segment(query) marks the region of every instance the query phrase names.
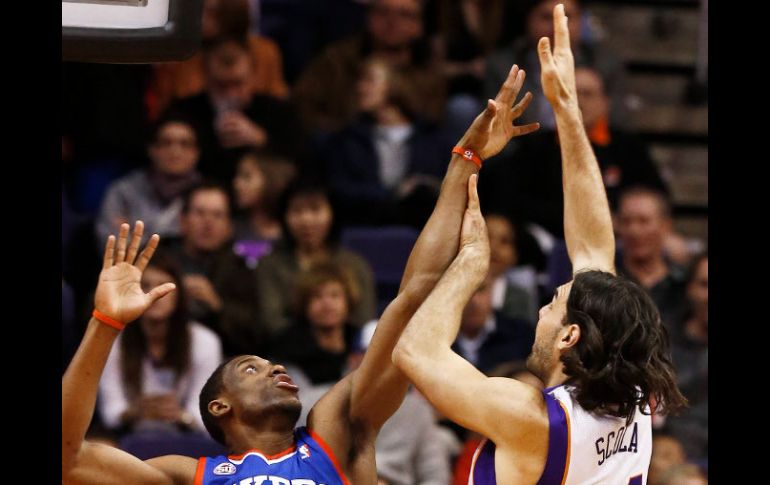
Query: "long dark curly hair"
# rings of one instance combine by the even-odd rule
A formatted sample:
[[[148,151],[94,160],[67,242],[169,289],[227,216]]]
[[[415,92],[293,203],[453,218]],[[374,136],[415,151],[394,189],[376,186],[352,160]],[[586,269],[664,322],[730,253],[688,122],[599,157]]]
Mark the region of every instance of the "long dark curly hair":
[[[579,325],[581,333],[579,342],[561,356],[570,384],[574,384],[571,393],[585,410],[626,418],[630,423],[637,407],[645,412],[649,403],[653,412],[674,413],[686,406],[686,400],[678,388],[669,349],[668,335],[661,321],[658,309],[646,291],[628,279],[600,271],[586,271],[576,274],[567,303],[566,323]]]

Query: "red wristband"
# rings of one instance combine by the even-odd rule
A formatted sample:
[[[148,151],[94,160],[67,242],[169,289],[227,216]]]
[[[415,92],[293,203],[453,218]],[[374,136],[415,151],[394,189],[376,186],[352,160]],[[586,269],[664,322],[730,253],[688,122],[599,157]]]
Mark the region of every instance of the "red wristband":
[[[107,325],[120,331],[125,327],[125,323],[120,322],[105,315],[98,311],[99,310],[94,309],[92,316],[96,319],[102,323]]]
[[[452,149],[452,153],[457,154],[468,160],[473,162],[480,169],[482,165],[482,161],[480,157],[472,150],[457,146]]]

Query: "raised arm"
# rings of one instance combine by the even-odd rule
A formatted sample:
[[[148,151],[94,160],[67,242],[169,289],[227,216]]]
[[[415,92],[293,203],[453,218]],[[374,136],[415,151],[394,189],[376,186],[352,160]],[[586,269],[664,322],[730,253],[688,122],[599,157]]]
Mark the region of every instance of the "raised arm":
[[[461,425],[489,437],[499,445],[508,440],[527,435],[534,441],[542,438],[542,426],[546,425],[544,403],[539,391],[533,387],[512,379],[488,378],[450,348],[460,329],[462,312],[474,292],[485,278],[489,267],[489,245],[486,226],[480,212],[476,190],[476,176],[472,175],[468,183],[470,196],[464,218],[459,252],[433,291],[415,314],[404,331],[393,353],[393,361],[442,414]]]
[[[552,54],[548,37],[541,38],[538,45],[543,91],[554,110],[561,150],[563,175],[565,240],[574,272],[584,269],[598,269],[614,273],[615,244],[609,207],[600,169],[584,128],[576,94],[574,63],[564,5],[560,4],[554,8],[554,49]]]
[[[397,410],[403,399],[408,383],[403,374],[392,364],[391,353],[402,331],[418,307],[428,296],[457,253],[462,221],[467,202],[467,179],[472,174],[477,174],[479,170],[475,164],[459,155],[453,154],[436,206],[419,237],[407,262],[398,297],[391,303],[383,314],[372,341],[352,383],[351,413],[354,418],[366,420],[378,428]],[[537,124],[518,127],[512,123],[522,113],[531,100],[531,94],[527,93],[518,105],[513,106],[525,77],[525,72],[514,66],[495,100],[489,100],[487,107],[477,118],[457,145],[463,148],[473,150],[482,160],[498,154],[512,137],[532,132],[538,128]]]
[[[167,457],[155,460],[153,466],[115,448],[89,443],[84,440],[86,431],[93,415],[99,381],[112,346],[119,333],[118,329],[92,317],[89,323],[82,342],[65,373],[62,382],[62,479],[64,483],[179,483],[178,473],[195,468],[195,460],[183,457]],[[128,223],[121,226],[116,249],[116,239],[111,234],[107,241],[102,268],[95,294],[95,309],[103,315],[100,319],[127,323],[137,319],[156,300],[175,289],[173,283],[165,283],[144,294],[140,285],[141,275],[157,247],[159,236],[153,235],[144,250],[137,256],[144,225],[138,220],[130,244],[126,247],[129,229]]]
[[[478,173],[478,168],[473,162],[455,154],[451,159],[436,206],[413,248],[405,270],[398,296],[388,306],[380,319],[377,329],[361,365],[355,373],[337,386],[317,404],[308,422],[320,432],[319,425],[330,434],[341,433],[330,428],[337,426],[336,422],[318,418],[319,413],[325,416],[342,401],[339,394],[350,392],[350,407],[346,415],[352,423],[364,425],[368,429],[377,430],[401,405],[408,383],[404,376],[391,362],[391,353],[403,329],[419,306],[430,293],[457,253],[463,214],[467,201],[467,180],[470,175]],[[512,137],[534,132],[539,125],[513,126],[514,122],[526,108],[532,97],[528,92],[518,104],[514,103],[524,80],[525,73],[514,66],[495,100],[489,100],[486,109],[475,120],[457,145],[475,152],[482,160],[498,154]]]

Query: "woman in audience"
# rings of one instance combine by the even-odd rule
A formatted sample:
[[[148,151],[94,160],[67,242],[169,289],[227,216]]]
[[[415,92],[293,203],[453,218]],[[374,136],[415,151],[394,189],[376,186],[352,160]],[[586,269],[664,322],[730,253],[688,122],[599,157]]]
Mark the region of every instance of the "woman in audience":
[[[277,208],[279,197],[297,171],[291,162],[264,152],[248,151],[238,161],[233,182],[234,204],[236,208],[236,214],[234,218],[234,228],[235,252],[245,258],[249,267],[256,267],[258,260],[271,251],[273,244],[282,237],[282,228]]]
[[[112,183],[107,190],[96,221],[96,230],[99,240],[105,240],[112,231],[126,221],[143,220],[148,233],[157,233],[163,237],[180,235],[180,216],[183,204],[183,193],[201,181],[201,177],[196,168],[198,163],[200,154],[197,135],[194,127],[188,120],[178,117],[166,117],[156,123],[148,149],[148,155],[151,163],[149,167],[136,170]]]
[[[327,188],[314,181],[303,178],[291,184],[282,197],[281,210],[284,233],[284,240],[275,246],[272,253],[259,261],[256,271],[260,325],[270,329],[273,334],[288,327],[293,318],[292,309],[294,291],[298,275],[316,264],[332,262],[344,268],[351,273],[356,284],[360,289],[360,303],[351,314],[351,322],[358,326],[375,317],[376,298],[372,271],[367,262],[356,254],[339,246],[337,242],[338,229],[335,223],[335,214]]]
[[[184,292],[176,291],[159,300],[143,314],[139,320],[127,326],[112,349],[100,382],[99,411],[106,426],[122,433],[129,431],[138,432],[147,430],[178,431],[203,431],[204,427],[198,409],[198,396],[205,382],[222,360],[221,342],[213,332],[197,322],[187,320]],[[170,259],[158,252],[144,273],[141,281],[144,288],[152,288],[163,283],[172,282],[181,287],[179,272]]]
[[[350,274],[343,268],[332,263],[322,263],[301,274],[297,280],[296,295],[297,307],[295,323],[275,337],[272,347],[275,361],[296,366],[313,385],[336,382],[343,376],[349,355],[358,331],[350,322],[350,316],[359,300],[358,289]]]

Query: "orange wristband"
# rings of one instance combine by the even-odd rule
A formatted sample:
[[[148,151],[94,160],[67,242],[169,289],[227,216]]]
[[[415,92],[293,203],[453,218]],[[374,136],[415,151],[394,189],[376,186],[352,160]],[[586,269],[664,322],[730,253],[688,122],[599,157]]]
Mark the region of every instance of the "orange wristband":
[[[473,162],[480,169],[482,165],[482,161],[480,157],[472,150],[457,146],[452,149],[452,153],[457,154],[468,160]]]
[[[104,324],[116,329],[120,331],[125,327],[125,323],[122,323],[105,315],[98,311],[99,310],[94,309],[92,316],[99,321]]]

